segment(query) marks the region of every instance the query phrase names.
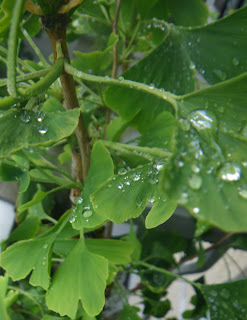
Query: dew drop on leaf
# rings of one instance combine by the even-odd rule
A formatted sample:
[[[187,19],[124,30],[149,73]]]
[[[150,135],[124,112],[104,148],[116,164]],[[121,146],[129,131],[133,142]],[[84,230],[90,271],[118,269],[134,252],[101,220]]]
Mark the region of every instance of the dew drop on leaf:
[[[121,190],[122,188],[123,190],[123,185],[120,181],[117,186],[117,188]]]
[[[202,179],[199,175],[195,174],[193,174],[188,180],[188,184],[191,189],[195,190],[199,190],[202,184]]]
[[[45,116],[45,115],[42,111],[38,111],[36,115],[36,118],[38,122],[42,122],[44,120]]]
[[[243,198],[243,199],[247,199],[247,187],[243,188],[239,188],[238,191],[239,196]]]
[[[42,135],[46,134],[48,130],[48,128],[44,125],[40,125],[38,129],[38,132]]]
[[[179,204],[183,204],[182,205],[187,203],[188,201],[188,194],[186,193],[182,193],[179,198],[178,200]]]
[[[200,212],[200,208],[196,207],[192,209],[193,213],[197,214],[198,213]]]
[[[142,205],[142,201],[137,201],[136,203],[137,207],[141,207]]]
[[[216,116],[212,112],[204,110],[196,110],[198,111],[193,111],[190,115],[190,121],[192,125],[205,140],[208,141],[212,140],[212,136],[215,135],[217,128],[217,120]]]
[[[131,180],[135,181],[139,181],[140,179],[140,175],[136,173],[132,173],[134,174],[130,174],[132,175],[130,176]]]
[[[93,213],[92,210],[86,210],[88,211],[84,211],[83,216],[84,218],[88,218],[92,216]]]
[[[226,73],[221,70],[217,69],[214,69],[213,72],[218,78],[222,81],[226,80]]]
[[[155,87],[155,86],[152,82],[149,86],[149,89],[154,89]]]
[[[220,168],[218,172],[218,176],[224,181],[236,181],[240,180],[241,176],[241,170],[240,166],[236,165],[232,163],[225,163],[222,168]]]
[[[46,244],[45,242],[42,247],[44,249],[46,249],[48,246],[47,242]]]
[[[199,173],[200,171],[200,169],[194,162],[191,166],[191,170],[195,173]]]
[[[21,113],[20,118],[22,122],[27,123],[29,122],[31,118],[30,113],[30,112],[26,110],[25,109],[23,113]]]
[[[118,170],[118,174],[120,175],[124,175],[128,172],[127,171],[125,168],[121,168]]]

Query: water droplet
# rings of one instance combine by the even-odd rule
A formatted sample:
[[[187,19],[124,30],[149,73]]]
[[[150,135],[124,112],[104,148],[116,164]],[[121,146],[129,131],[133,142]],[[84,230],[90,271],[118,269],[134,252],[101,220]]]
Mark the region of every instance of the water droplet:
[[[120,181],[117,186],[117,188],[121,190],[122,188],[123,190],[123,185]]]
[[[156,170],[161,171],[162,170],[164,166],[163,163],[157,163],[153,165],[154,169],[158,169]]]
[[[36,117],[36,118],[38,122],[42,122],[44,120],[45,116],[45,115],[41,110],[37,112]]]
[[[42,265],[46,265],[46,261],[44,261],[43,260]]]
[[[142,205],[142,201],[137,201],[136,203],[137,207],[141,207]]]
[[[123,183],[128,186],[131,185],[130,181],[128,180]]]
[[[121,168],[118,170],[118,174],[120,175],[124,175],[128,172],[127,171],[125,168]]]
[[[44,125],[40,125],[38,129],[38,132],[42,135],[46,134],[48,130],[48,128]]]
[[[83,198],[82,197],[79,197],[75,198],[74,202],[77,204],[81,204],[83,202]]]
[[[214,69],[213,72],[219,79],[223,81],[226,80],[226,73],[221,70],[217,69]]]
[[[153,185],[158,183],[159,181],[160,180],[156,177],[152,177],[149,179],[149,183]]]
[[[93,213],[92,210],[86,210],[88,211],[84,211],[83,216],[84,218],[88,218],[92,216]]]
[[[140,179],[140,175],[136,173],[132,173],[130,177],[131,179],[131,180],[135,181],[139,181]]]
[[[247,125],[246,125],[242,128],[241,133],[241,135],[245,137],[247,137]]]
[[[238,190],[238,193],[242,198],[247,199],[247,187],[243,188],[239,188]]]
[[[107,76],[105,76],[105,80],[110,80],[110,78],[107,74]]]
[[[191,166],[191,170],[195,173],[199,173],[200,171],[200,169],[194,162]]]
[[[188,180],[189,187],[194,190],[199,190],[202,184],[202,178],[196,174],[193,174]]]
[[[181,119],[177,122],[179,122],[179,127],[184,131],[189,131],[190,127],[190,122],[186,119]]]
[[[155,87],[155,86],[152,82],[149,86],[149,89],[154,89]]]
[[[240,63],[238,58],[234,57],[232,60],[232,62],[234,66],[238,66]]]
[[[181,205],[182,203],[182,205],[187,203],[188,201],[188,194],[186,193],[182,193],[179,198],[178,201]]]
[[[212,112],[203,110],[196,110],[198,111],[193,111],[190,115],[190,121],[192,125],[200,134],[206,141],[212,140],[212,135],[216,134],[217,126],[217,119],[215,115]]]
[[[45,242],[42,247],[44,249],[46,249],[48,246],[47,242],[46,244]]]
[[[242,161],[241,164],[245,169],[247,166],[247,161]]]
[[[113,187],[112,186],[112,184],[110,183],[106,186],[109,188]]]
[[[70,223],[74,223],[76,219],[75,220],[75,215],[74,214],[70,216],[69,221]]]
[[[30,112],[28,110],[24,110],[24,111],[25,112],[21,113],[20,118],[22,122],[27,123],[30,121],[31,117]]]
[[[218,176],[222,179],[220,180],[227,181],[236,181],[240,180],[241,174],[241,170],[240,166],[234,165],[236,164],[229,163],[225,163],[223,167],[219,169]]]
[[[154,203],[156,199],[155,196],[151,196],[146,199],[151,203]]]
[[[177,166],[180,168],[184,166],[184,162],[182,161],[178,161]]]
[[[122,77],[121,75],[118,79],[119,81],[123,81],[124,79],[123,75]]]
[[[196,207],[195,206],[192,210],[194,214],[195,213],[196,214],[200,212],[200,208]]]

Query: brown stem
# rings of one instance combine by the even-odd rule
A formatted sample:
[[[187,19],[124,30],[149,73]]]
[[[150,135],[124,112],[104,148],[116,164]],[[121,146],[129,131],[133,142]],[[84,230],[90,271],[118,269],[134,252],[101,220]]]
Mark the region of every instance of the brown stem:
[[[41,17],[42,26],[46,31],[49,37],[51,44],[53,52],[54,57],[55,61],[57,57],[57,50],[56,48],[58,41],[61,45],[62,53],[66,59],[70,62],[70,57],[66,39],[66,32],[67,26],[70,20],[65,14],[58,14],[51,16],[45,16]],[[88,133],[82,117],[80,116],[77,128],[76,127],[75,133],[78,141],[80,157],[81,157],[81,162],[75,162],[80,167],[72,171],[76,172],[77,176],[72,178],[81,180],[84,184],[88,173],[90,162],[90,143]],[[73,109],[79,107],[79,103],[77,98],[74,80],[72,76],[65,72],[60,76],[62,86],[66,109]]]

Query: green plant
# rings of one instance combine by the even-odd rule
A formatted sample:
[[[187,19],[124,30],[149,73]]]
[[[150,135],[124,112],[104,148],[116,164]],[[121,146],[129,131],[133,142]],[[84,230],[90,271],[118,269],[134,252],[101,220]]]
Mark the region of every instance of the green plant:
[[[106,289],[107,300],[114,292],[120,293],[123,301],[122,310],[114,319],[140,319],[137,308],[128,303],[129,290],[121,285],[120,278],[127,274],[136,273],[141,277],[141,283],[132,293],[139,289],[144,307],[144,313],[159,318],[164,316],[172,306],[166,296],[170,284],[178,278],[188,282],[195,290],[195,309],[184,313],[185,319],[206,316],[213,320],[247,319],[247,279],[208,286],[202,279],[191,281],[183,276],[183,262],[199,257],[195,273],[213,264],[207,253],[218,251],[218,258],[230,247],[246,249],[247,214],[247,112],[246,35],[247,6],[219,20],[206,25],[209,13],[204,1],[198,0],[180,1],[148,0],[55,0],[2,0],[0,14],[1,60],[6,66],[7,79],[1,79],[0,120],[0,176],[2,181],[18,181],[20,186],[17,202],[17,225],[7,240],[2,242],[0,289],[0,320],[15,319],[93,319],[107,319],[104,309]],[[178,204],[190,213],[196,225],[195,234],[189,239],[177,232],[154,229],[172,216]],[[53,53],[48,62],[32,39],[40,32],[40,24],[49,37]],[[68,40],[89,39],[96,50],[86,54],[76,50],[73,60],[69,57]],[[123,238],[111,238],[112,222],[118,224],[129,220],[131,231]],[[38,62],[18,58],[24,39],[29,44],[38,58]],[[222,237],[206,250],[202,249],[202,241],[220,229]],[[128,127],[134,128],[139,135],[123,144],[118,141]],[[135,229],[136,220],[140,231],[145,224],[146,230],[137,237]],[[176,261],[174,254],[183,252],[182,260]],[[143,213],[148,205],[150,209],[146,217]]]

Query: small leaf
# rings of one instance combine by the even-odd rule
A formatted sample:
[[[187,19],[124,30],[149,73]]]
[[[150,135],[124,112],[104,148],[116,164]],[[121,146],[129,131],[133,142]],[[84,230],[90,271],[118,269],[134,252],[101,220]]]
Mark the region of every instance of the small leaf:
[[[83,240],[79,240],[75,247],[57,270],[53,278],[52,283],[46,295],[46,301],[48,308],[57,312],[62,316],[67,315],[74,320],[76,314],[79,300],[81,300],[84,310],[92,317],[100,313],[103,308],[105,300],[104,292],[108,275],[108,264],[106,259],[98,255],[93,254],[88,251],[83,243]]]
[[[138,315],[137,313],[139,312],[139,308],[133,306],[127,305],[125,305],[123,310],[121,314],[120,320],[141,320],[141,319]]]
[[[72,216],[71,220],[73,227],[78,230],[84,227],[88,228],[92,228],[101,224],[106,220],[106,217],[103,217],[96,212],[95,211],[89,196],[94,192],[106,181],[113,176],[114,172],[114,166],[110,154],[106,148],[101,141],[97,141],[94,145],[92,150],[91,157],[89,173],[85,182],[84,188],[81,196],[77,199],[77,203]]]
[[[13,109],[6,111],[0,119],[0,129],[2,133],[0,139],[1,148],[0,153],[0,157],[4,157],[15,151],[19,150],[26,146],[44,145],[45,144],[58,141],[72,134],[78,123],[79,111],[78,109],[71,110],[63,112],[46,113],[43,120],[40,120],[39,114],[35,114],[34,112],[25,110],[25,111]]]

